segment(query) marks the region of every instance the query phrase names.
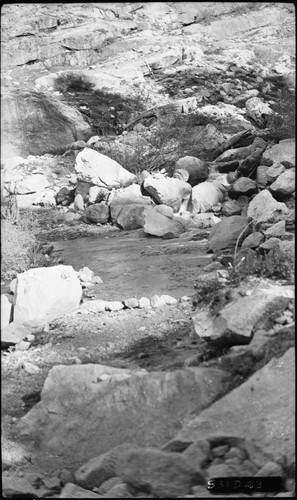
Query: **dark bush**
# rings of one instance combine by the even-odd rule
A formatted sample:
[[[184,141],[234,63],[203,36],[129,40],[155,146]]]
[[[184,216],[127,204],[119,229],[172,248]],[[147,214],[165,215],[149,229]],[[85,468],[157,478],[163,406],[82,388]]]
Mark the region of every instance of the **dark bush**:
[[[94,87],[94,83],[91,82],[85,75],[73,72],[68,72],[60,75],[56,79],[54,84],[55,90],[62,93],[69,92],[85,92],[92,91]]]

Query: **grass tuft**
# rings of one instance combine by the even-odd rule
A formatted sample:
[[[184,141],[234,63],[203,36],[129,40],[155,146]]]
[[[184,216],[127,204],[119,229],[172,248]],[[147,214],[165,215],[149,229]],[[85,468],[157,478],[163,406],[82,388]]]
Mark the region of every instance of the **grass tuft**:
[[[33,229],[36,223],[33,212],[20,215],[19,219],[16,221],[7,214],[5,219],[1,219],[1,230],[2,234],[1,243],[1,281],[7,281],[13,279],[19,273],[35,267],[45,266],[49,264],[46,259],[39,251],[40,246],[34,234]]]

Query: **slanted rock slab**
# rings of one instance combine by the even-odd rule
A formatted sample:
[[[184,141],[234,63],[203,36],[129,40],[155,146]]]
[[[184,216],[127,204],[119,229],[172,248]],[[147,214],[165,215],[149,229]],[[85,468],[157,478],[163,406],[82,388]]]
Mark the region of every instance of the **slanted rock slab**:
[[[144,370],[134,371],[93,364],[86,365],[56,366],[51,369],[41,392],[41,400],[17,424],[19,436],[34,448],[40,463],[54,455],[69,467],[78,466],[84,461],[106,452],[115,446],[128,442],[144,446],[160,446],[171,438],[181,427],[183,421],[193,413],[198,414],[212,403],[224,390],[228,376],[221,370],[210,368],[191,368],[169,372],[154,372],[148,373]]]
[[[235,345],[246,344],[251,341],[253,331],[260,328],[271,327],[272,317],[276,317],[281,314],[286,308],[293,293],[293,287],[275,285],[268,288],[256,290],[252,295],[242,297],[226,306],[214,317],[210,313],[208,309],[197,312],[193,317],[194,326],[196,332],[199,337],[206,338],[221,345]]]
[[[250,228],[248,225],[248,221],[246,217],[237,215],[228,217],[224,218],[217,224],[213,227],[210,233],[209,238],[208,245],[210,250],[214,252],[218,252],[220,250],[231,247],[235,247],[238,238],[241,234],[242,238],[239,242],[240,245],[242,241],[250,232]]]
[[[212,433],[227,433],[244,437],[256,443],[263,452],[272,455],[285,454],[289,465],[293,465],[295,461],[295,374],[294,370],[295,362],[294,348],[290,348],[281,358],[273,358],[268,364],[251,376],[248,380],[225,396],[187,423],[177,437],[181,439],[200,438]]]

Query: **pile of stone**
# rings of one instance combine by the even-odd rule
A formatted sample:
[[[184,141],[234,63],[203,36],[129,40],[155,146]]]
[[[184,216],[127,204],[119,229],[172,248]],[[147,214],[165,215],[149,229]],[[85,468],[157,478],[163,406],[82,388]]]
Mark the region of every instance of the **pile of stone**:
[[[58,205],[62,212],[53,221],[57,223],[72,223],[83,221],[88,223],[103,224],[111,223],[125,230],[144,228],[144,232],[155,236],[178,237],[189,229],[197,214],[208,213],[223,218],[224,226],[218,226],[222,234],[230,234],[230,242],[240,233],[247,217],[255,223],[272,223],[283,221],[291,225],[294,217],[290,208],[294,205],[295,179],[295,140],[285,140],[271,147],[251,130],[245,130],[230,137],[214,152],[215,160],[211,162],[202,161],[197,157],[186,156],[178,160],[172,178],[161,172],[153,174],[144,171],[139,177],[132,174],[115,161],[92,148],[94,138],[90,139],[86,145],[76,156],[75,165],[76,174],[68,174],[71,185],[59,187],[59,181],[53,179],[50,173],[50,163],[55,163],[53,158],[48,158],[47,175],[41,170],[42,160],[34,161],[30,157],[26,160],[15,157],[4,165],[3,185],[7,192],[15,192],[21,207],[32,203],[47,206]],[[261,238],[257,233],[244,244],[253,247],[258,240],[262,244]],[[214,250],[222,247],[222,243],[211,243],[210,248]],[[269,248],[277,243],[273,240],[268,243]],[[28,176],[28,166],[32,171]]]

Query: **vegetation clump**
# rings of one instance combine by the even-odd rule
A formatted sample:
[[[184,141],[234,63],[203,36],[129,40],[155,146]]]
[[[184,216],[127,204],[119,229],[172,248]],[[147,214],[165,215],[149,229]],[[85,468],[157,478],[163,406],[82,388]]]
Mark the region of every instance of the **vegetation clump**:
[[[289,256],[284,254],[277,246],[276,248],[272,249],[267,253],[262,254],[258,252],[253,252],[247,253],[244,257],[240,258],[240,253],[234,260],[233,265],[229,264],[229,281],[232,286],[239,286],[240,282],[250,276],[254,276],[262,278],[267,278],[277,280],[283,280],[291,282],[293,278],[293,262]]]
[[[11,202],[11,195],[7,201],[2,201],[1,212],[1,228],[2,232],[1,245],[1,280],[4,281],[13,279],[17,273],[23,272],[31,268],[43,266],[48,264],[45,257],[39,251],[40,245],[35,237],[33,229],[35,224],[33,213],[25,214],[21,214],[16,216],[16,202]],[[13,210],[8,207],[14,207]]]
[[[69,92],[74,92],[78,93],[91,91],[94,87],[94,85],[85,75],[74,72],[67,72],[58,76],[55,81],[54,86],[55,90],[62,93]]]

